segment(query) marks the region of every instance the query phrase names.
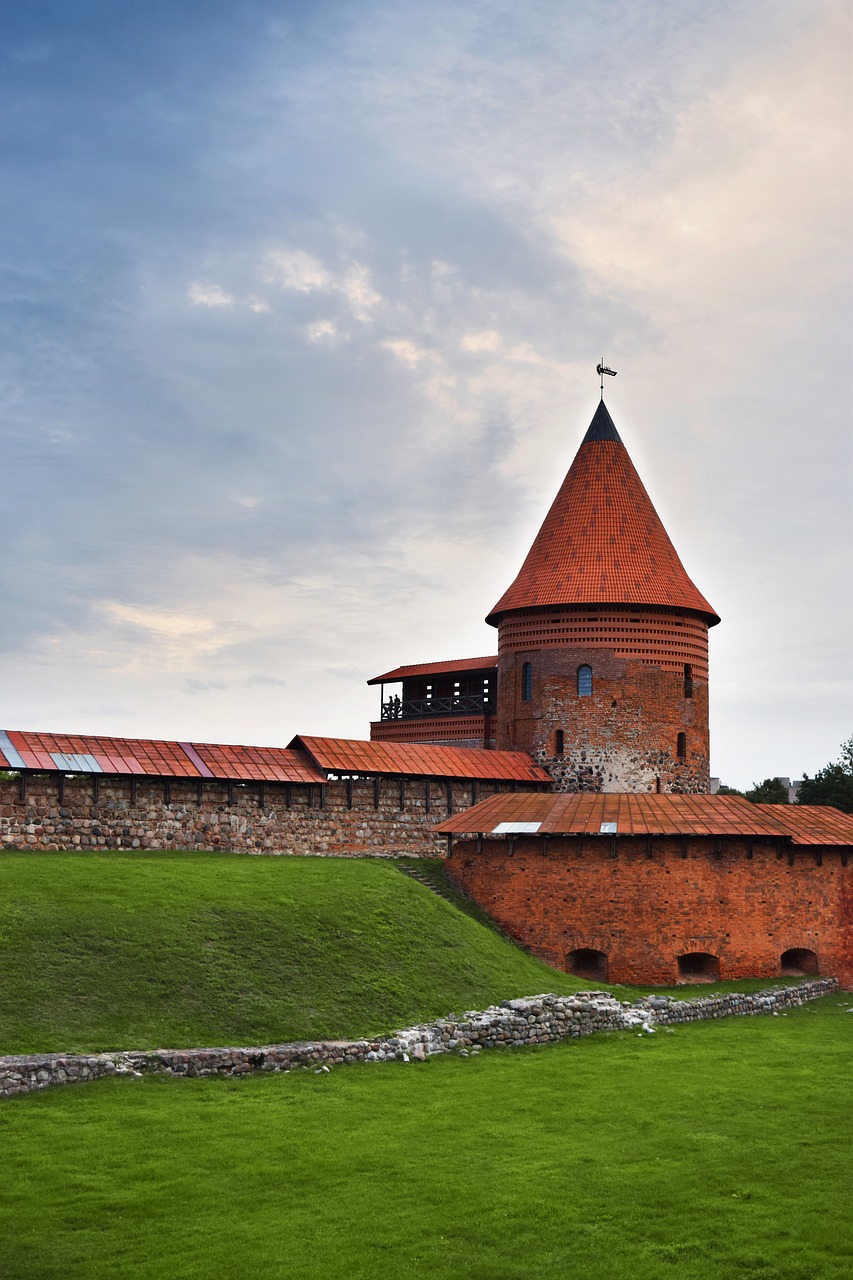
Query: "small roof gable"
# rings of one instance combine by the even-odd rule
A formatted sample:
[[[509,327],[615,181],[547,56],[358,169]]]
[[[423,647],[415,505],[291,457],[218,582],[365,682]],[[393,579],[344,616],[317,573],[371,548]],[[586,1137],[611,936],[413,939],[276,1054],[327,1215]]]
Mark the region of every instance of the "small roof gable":
[[[574,460],[514,582],[485,620],[496,627],[504,613],[527,609],[582,604],[595,605],[658,606],[698,613],[714,626],[720,619],[687,575],[602,400]]]

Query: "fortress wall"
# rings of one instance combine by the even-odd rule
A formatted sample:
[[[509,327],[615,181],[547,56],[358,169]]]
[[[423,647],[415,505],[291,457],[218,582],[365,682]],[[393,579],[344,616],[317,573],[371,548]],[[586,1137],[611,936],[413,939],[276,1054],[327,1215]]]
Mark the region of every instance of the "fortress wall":
[[[544,854],[541,837],[483,840],[479,853],[474,839],[456,842],[446,867],[456,884],[496,919],[501,928],[552,966],[569,970],[568,954],[581,948],[603,953],[608,959],[602,981],[668,985],[678,980],[677,956],[705,952],[718,958],[721,979],[779,976],[781,953],[797,947],[816,953],[819,973],[836,976],[844,988],[853,988],[853,858],[846,867],[844,852],[796,848],[780,853],[775,844],[759,844],[734,836],[721,843],[706,837],[664,837],[549,837]]]
[[[163,781],[139,778],[134,789],[130,778],[98,775],[65,778],[60,799],[58,775],[36,775],[26,778],[25,798],[21,800],[18,779],[0,780],[0,848],[43,850],[162,848],[230,851],[257,854],[415,856],[444,856],[445,838],[432,833],[431,826],[450,814],[447,784],[442,780],[405,780],[402,797],[398,779],[378,779],[378,795],[373,779],[331,781],[324,785],[266,783],[261,794],[258,783],[234,784],[230,801],[227,783],[213,781],[172,780],[167,789]],[[504,788],[502,784],[477,783],[474,798],[471,781],[452,783],[452,808],[455,813]]]

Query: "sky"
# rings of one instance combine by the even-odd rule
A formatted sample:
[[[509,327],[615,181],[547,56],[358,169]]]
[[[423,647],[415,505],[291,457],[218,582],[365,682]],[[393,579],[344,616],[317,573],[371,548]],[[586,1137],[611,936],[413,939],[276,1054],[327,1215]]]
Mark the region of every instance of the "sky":
[[[366,738],[380,699],[365,681],[398,664],[496,653],[496,632],[482,620],[514,577],[596,410],[600,356],[618,373],[607,385],[607,406],[689,574],[723,619],[711,633],[711,771],[733,786],[821,769],[853,731],[853,421],[851,5],[848,0],[452,0],[152,1],[135,7],[102,0],[21,0],[0,18],[0,529],[0,724],[8,728],[280,746],[298,733]]]

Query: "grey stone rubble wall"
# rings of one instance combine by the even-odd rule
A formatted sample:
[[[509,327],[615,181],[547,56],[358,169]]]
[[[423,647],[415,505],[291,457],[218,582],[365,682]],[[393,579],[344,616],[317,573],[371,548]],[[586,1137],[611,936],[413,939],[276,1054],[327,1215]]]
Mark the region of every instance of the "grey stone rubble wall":
[[[587,991],[564,997],[548,994],[505,1001],[501,1005],[433,1021],[369,1040],[305,1042],[250,1048],[218,1048],[115,1052],[89,1055],[51,1054],[0,1057],[0,1098],[36,1091],[53,1085],[73,1083],[109,1076],[139,1076],[148,1073],[190,1077],[233,1076],[259,1071],[284,1072],[296,1069],[324,1070],[360,1062],[421,1061],[432,1055],[456,1052],[464,1057],[484,1049],[502,1049],[549,1043],[598,1032],[638,1028],[652,1034],[657,1026],[738,1015],[770,1013],[800,1005],[838,990],[838,982],[829,977],[787,987],[750,994],[734,993],[682,1001],[658,996],[643,997],[633,1004],[619,1001],[609,993]]]
[[[0,849],[35,851],[107,849],[170,849],[264,854],[382,856],[445,856],[446,840],[432,830],[435,823],[481,799],[511,788],[512,783],[455,781],[450,786],[442,779],[407,779],[401,791],[400,779],[380,778],[375,790],[373,778],[328,781],[321,791],[320,785],[268,783],[263,787],[263,804],[258,784],[234,784],[230,796],[227,784],[216,780],[171,779],[168,802],[163,781],[99,775],[66,777],[60,802],[57,775],[37,775],[26,778],[25,797],[22,801],[17,779],[0,779]]]

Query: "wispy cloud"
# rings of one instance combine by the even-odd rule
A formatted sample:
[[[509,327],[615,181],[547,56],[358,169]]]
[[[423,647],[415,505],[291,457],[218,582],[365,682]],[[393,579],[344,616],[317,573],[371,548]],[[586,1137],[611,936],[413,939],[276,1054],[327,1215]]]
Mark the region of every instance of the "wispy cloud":
[[[195,306],[203,306],[211,308],[229,307],[234,304],[235,299],[218,285],[214,284],[203,284],[196,282],[188,286],[187,295],[191,303]]]

